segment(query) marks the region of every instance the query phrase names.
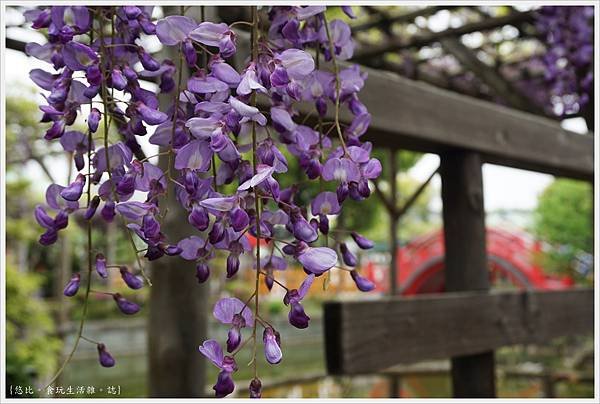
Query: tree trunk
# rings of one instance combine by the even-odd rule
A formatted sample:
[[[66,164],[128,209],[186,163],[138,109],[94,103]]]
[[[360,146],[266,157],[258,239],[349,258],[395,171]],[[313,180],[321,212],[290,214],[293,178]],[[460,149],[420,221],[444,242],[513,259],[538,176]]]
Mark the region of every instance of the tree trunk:
[[[207,337],[207,301],[209,290],[208,283],[199,285],[195,277],[195,264],[177,257],[164,257],[151,263],[151,275],[153,284],[151,288],[148,330],[149,364],[149,393],[151,397],[167,397],[180,398],[203,397],[205,393],[205,367],[206,361],[197,348]],[[188,214],[176,201],[172,184],[167,203],[168,213],[162,225],[163,232],[169,237],[169,241],[174,243],[197,232],[187,221]],[[163,49],[163,55],[178,64],[178,58],[176,46]],[[168,163],[168,156],[161,154],[159,164],[162,169],[166,170]],[[172,103],[174,94],[170,94],[160,99],[162,105]],[[165,15],[180,13],[179,9],[174,7],[165,7]],[[184,83],[188,72],[184,64]],[[193,7],[189,10],[197,11],[198,7]],[[198,22],[200,16],[193,16]]]

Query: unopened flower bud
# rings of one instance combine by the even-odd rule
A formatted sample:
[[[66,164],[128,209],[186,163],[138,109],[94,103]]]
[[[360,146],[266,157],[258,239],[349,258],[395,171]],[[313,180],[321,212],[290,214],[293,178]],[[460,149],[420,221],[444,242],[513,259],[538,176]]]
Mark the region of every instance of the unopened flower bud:
[[[108,278],[108,273],[106,264],[106,260],[103,254],[99,253],[96,256],[95,265],[96,271],[100,277],[104,278]]]
[[[138,277],[129,272],[128,268],[124,266],[122,266],[119,268],[121,275],[122,278],[129,288],[134,289],[138,289],[142,288],[143,284],[143,281]]]
[[[89,206],[84,214],[84,219],[86,220],[90,220],[94,215],[99,205],[100,201],[100,197],[96,194],[92,199],[89,205]]]
[[[261,381],[257,378],[254,378],[250,383],[249,387],[250,397],[251,398],[261,398],[262,394],[262,385]]]
[[[203,262],[196,264],[196,279],[197,277],[199,283],[203,283],[209,278],[210,272],[209,268],[207,264]]]
[[[101,343],[97,345],[97,347],[98,353],[101,366],[106,367],[112,367],[115,365],[115,361],[111,354],[106,350],[106,346],[102,343]]]
[[[80,286],[80,274],[78,273],[74,273],[65,287],[63,293],[66,296],[71,297],[75,295],[77,293]]]
[[[129,301],[122,297],[119,293],[115,293],[114,295],[113,293],[113,298],[117,304],[121,312],[125,314],[130,315],[137,313],[140,309],[139,305],[130,301]]]

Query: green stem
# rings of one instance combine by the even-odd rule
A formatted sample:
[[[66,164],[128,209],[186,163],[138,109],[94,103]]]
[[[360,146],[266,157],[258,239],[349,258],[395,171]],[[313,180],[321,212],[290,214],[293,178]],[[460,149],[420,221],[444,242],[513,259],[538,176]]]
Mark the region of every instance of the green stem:
[[[322,165],[323,161],[323,124],[322,117],[317,109],[318,122],[319,140],[319,148],[320,152],[319,157],[319,161]],[[319,70],[320,66],[320,48],[318,45],[316,48],[316,56],[315,58],[316,70]],[[324,188],[324,181],[322,175],[319,175],[319,189],[321,193]],[[324,245],[328,247],[328,236],[326,233],[324,236]],[[326,275],[329,276],[329,273]]]
[[[257,241],[256,246],[256,263],[255,292],[255,299],[253,333],[253,354],[252,358],[254,378],[258,377],[256,354],[257,350],[257,322],[259,310],[259,291],[260,269],[260,241],[261,237],[260,230],[260,199],[255,186],[254,189],[256,228]],[[256,6],[252,6],[252,61],[255,62],[258,60],[258,11]],[[256,123],[252,120],[252,143],[253,165],[253,174],[257,175],[257,150]],[[251,98],[251,105],[256,107],[256,92],[254,91]]]
[[[106,164],[106,168],[111,186],[111,191],[114,200],[117,204],[120,201],[116,192],[116,187],[112,180],[112,176],[108,149],[109,145],[108,139],[109,135],[109,126],[110,122],[107,119],[107,115],[109,110],[108,105],[108,93],[105,81],[102,81],[101,86],[101,95],[103,104],[103,108],[105,113],[103,117],[103,135]],[[140,272],[150,287],[152,285],[151,281],[145,272],[144,267],[137,252],[137,247],[130,230],[127,226],[125,220],[121,215],[121,222],[124,228],[135,255],[136,261],[140,269]],[[107,55],[105,45],[103,30],[101,28],[100,33],[100,47],[101,59],[100,68],[103,75],[106,74],[102,61],[104,61]],[[114,35],[114,24],[111,23],[111,35]],[[110,60],[111,66],[112,64],[112,60]]]
[[[45,391],[60,377],[67,365],[71,360],[78,347],[83,334],[83,330],[87,314],[90,290],[91,290],[91,279],[93,264],[92,230],[91,223],[91,219],[87,223],[87,244],[88,268],[87,279],[81,318],[79,323],[78,332],[73,346],[69,354],[55,374],[46,385],[43,390]],[[87,153],[88,161],[87,192],[87,207],[89,207],[91,202],[91,159],[92,152],[91,148],[92,144],[92,133],[88,129],[88,148]],[[93,42],[93,29],[90,33],[90,46]],[[90,103],[90,109],[92,106],[91,101]]]
[[[179,109],[179,95],[181,91],[182,78],[183,62],[183,54],[180,46],[178,49],[179,58],[178,67],[178,73],[177,88],[175,94],[175,109],[173,115],[173,123],[172,128],[171,139],[168,152],[168,161],[166,170],[168,174],[168,178],[171,179],[171,170],[173,163],[173,159],[174,151],[173,147],[175,134],[177,126],[177,120]],[[167,187],[166,192],[165,199],[168,200],[169,191],[171,187],[171,184],[167,183]],[[166,217],[166,211],[165,214]]]
[[[325,26],[327,38],[328,38],[330,56],[332,61],[335,79],[335,88],[336,92],[335,101],[335,125],[340,142],[346,156],[349,156],[341,128],[339,120],[340,104],[340,97],[341,85],[339,77],[339,67],[335,55],[335,51],[333,41],[331,36],[328,22],[325,13],[323,13],[323,22]]]

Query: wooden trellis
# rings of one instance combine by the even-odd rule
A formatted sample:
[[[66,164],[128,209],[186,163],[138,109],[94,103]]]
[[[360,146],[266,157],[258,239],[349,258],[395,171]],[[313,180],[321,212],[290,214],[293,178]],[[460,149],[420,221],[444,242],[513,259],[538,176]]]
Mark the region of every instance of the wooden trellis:
[[[358,302],[330,302],[325,305],[325,334],[328,371],[333,374],[359,374],[380,371],[395,364],[452,357],[453,392],[456,397],[492,397],[496,396],[494,349],[504,345],[539,342],[558,336],[593,332],[593,291],[584,289],[565,292],[518,292],[490,293],[487,267],[482,172],[482,162],[488,162],[592,181],[594,174],[594,136],[577,134],[563,129],[554,121],[379,72],[369,70],[369,78],[361,98],[371,111],[376,111],[367,136],[379,146],[438,153],[441,159],[442,194],[446,258],[445,269],[447,294],[441,296],[410,298],[391,298],[380,301]]]

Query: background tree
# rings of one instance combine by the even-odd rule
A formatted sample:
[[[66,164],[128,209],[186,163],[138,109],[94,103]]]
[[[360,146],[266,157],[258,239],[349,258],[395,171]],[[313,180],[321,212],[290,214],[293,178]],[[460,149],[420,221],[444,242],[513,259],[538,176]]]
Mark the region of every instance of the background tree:
[[[543,240],[560,246],[547,250],[542,257],[543,263],[548,270],[561,273],[573,274],[576,265],[576,257],[581,256],[582,252],[590,254],[593,250],[593,194],[590,184],[583,182],[565,179],[557,179],[546,188],[539,198],[539,202],[534,215],[534,233]]]
[[[9,255],[6,270],[6,344],[12,348],[6,351],[6,385],[33,386],[36,380],[47,376],[53,371],[56,364],[61,345],[60,340],[53,336],[55,327],[47,305],[40,298],[38,293],[42,280],[41,276],[28,273],[17,272]]]

